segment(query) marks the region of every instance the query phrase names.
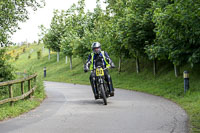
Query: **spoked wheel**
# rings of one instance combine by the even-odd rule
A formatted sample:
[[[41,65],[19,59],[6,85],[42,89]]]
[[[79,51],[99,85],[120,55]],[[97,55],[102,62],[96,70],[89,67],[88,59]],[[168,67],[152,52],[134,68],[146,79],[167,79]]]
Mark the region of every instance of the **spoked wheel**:
[[[101,84],[100,88],[101,86],[101,93],[104,104],[105,105],[107,105],[107,99],[105,91],[103,84]]]

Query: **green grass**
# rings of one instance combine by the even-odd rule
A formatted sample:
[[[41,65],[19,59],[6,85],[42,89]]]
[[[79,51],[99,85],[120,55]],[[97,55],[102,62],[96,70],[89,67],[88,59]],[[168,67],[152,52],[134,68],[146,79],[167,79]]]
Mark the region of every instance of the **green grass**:
[[[114,86],[116,88],[120,88],[138,91],[149,93],[155,95],[164,97],[173,101],[180,105],[184,109],[185,109],[189,116],[190,120],[190,126],[191,132],[196,133],[200,133],[200,74],[199,76],[200,69],[199,65],[192,69],[188,66],[181,67],[181,73],[185,70],[190,70],[190,91],[184,95],[183,80],[182,76],[175,78],[172,65],[166,65],[165,66],[166,62],[160,62],[158,66],[160,67],[158,73],[156,77],[152,74],[152,65],[150,61],[144,60],[141,66],[141,73],[136,74],[135,69],[135,61],[131,59],[128,59],[123,61],[122,68],[122,72],[118,73],[116,69],[110,70],[110,73],[112,77]],[[48,50],[46,49],[42,54],[42,58],[38,61],[36,51],[43,47],[38,45],[34,45],[25,51],[27,52],[19,56],[19,58],[14,64],[18,71],[27,71],[31,69],[39,74],[40,77],[43,77],[43,68],[46,67],[47,69],[47,77],[41,79],[44,80],[62,82],[84,84],[89,84],[89,73],[83,73],[83,64],[80,58],[73,58],[73,70],[70,70],[69,62],[68,60],[68,64],[65,64],[65,56],[61,54],[60,57],[60,62],[56,62],[56,53],[51,54],[51,60],[48,60]],[[31,49],[34,49],[31,59],[28,59],[28,56]],[[113,57],[115,64],[117,64],[117,58]]]
[[[41,101],[40,101],[33,99],[31,100],[23,100],[23,101],[21,100],[17,102],[15,102],[13,107],[10,106],[10,104],[6,104],[0,107],[1,111],[0,112],[0,120],[4,120],[8,118],[12,118],[17,116],[23,113],[27,112],[36,107],[40,104]]]
[[[10,106],[10,103],[5,103],[7,104],[0,105],[0,120],[4,120],[10,118],[15,117],[19,115],[29,111],[40,105],[40,104],[43,100],[45,97],[44,88],[42,80],[40,76],[39,75],[36,82],[37,88],[32,98],[30,99],[27,98],[23,100],[20,100],[16,102],[14,102],[14,106]],[[3,86],[5,87],[1,87],[0,92],[0,100],[4,99],[9,98],[9,95],[8,86]],[[14,84],[13,87],[13,95],[14,97],[22,95],[21,94],[21,84]],[[28,82],[26,81],[24,85],[24,91],[27,92],[28,90]],[[33,69],[32,69],[27,69],[26,72],[30,74],[35,72],[34,71]],[[16,74],[16,79],[23,78],[23,76],[17,76]],[[17,52],[20,48],[21,47],[19,47],[14,47]],[[24,72],[24,70],[22,69],[18,69],[18,72]],[[20,57],[25,55],[29,53],[22,53],[20,56]],[[21,58],[16,61],[14,61],[15,64],[15,62],[23,60],[23,58]],[[24,64],[19,64],[21,65],[25,68],[26,67],[22,65]],[[33,47],[27,49],[31,50]],[[11,58],[11,62],[13,62],[13,61]],[[10,49],[13,50],[13,48]],[[13,63],[11,64],[15,65]],[[16,68],[17,70],[17,67]],[[33,86],[33,83],[32,84]]]
[[[37,88],[32,98],[30,99],[27,98],[23,100],[20,100],[16,102],[14,102],[14,106],[10,106],[10,103],[5,103],[7,104],[0,105],[0,120],[3,120],[9,118],[15,117],[19,115],[29,111],[40,105],[40,104],[43,100],[45,98],[44,87],[42,82],[41,82],[42,80],[37,79]],[[3,99],[8,98],[8,89],[5,88],[0,91],[0,98]],[[19,85],[14,85],[13,90],[14,96],[18,96],[22,94],[21,93]],[[26,89],[28,88],[26,83],[25,88],[25,92],[29,91]],[[3,94],[4,96],[1,95]]]

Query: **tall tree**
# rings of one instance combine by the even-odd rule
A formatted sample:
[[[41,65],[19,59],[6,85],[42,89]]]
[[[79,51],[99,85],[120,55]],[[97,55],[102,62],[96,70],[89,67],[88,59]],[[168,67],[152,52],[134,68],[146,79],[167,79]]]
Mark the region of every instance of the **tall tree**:
[[[61,38],[64,33],[64,27],[63,29],[65,21],[64,18],[64,11],[58,12],[60,11],[56,10],[54,11],[54,15],[52,19],[49,31],[48,39],[46,39],[51,41],[47,41],[47,44],[45,45],[49,46],[50,46],[50,47],[53,51],[57,52],[57,62],[59,62],[59,56],[61,45]]]
[[[123,51],[123,47],[124,45],[129,52],[131,56],[135,57],[136,63],[136,70],[138,74],[140,71],[139,58],[145,55],[144,53],[144,49],[145,45],[149,45],[152,44],[153,40],[155,39],[154,26],[154,25],[151,18],[153,16],[149,10],[151,7],[151,1],[147,0],[133,0],[129,1],[123,0],[106,0],[109,4],[108,8],[111,10],[112,15],[116,18],[115,23],[117,30],[116,28],[117,40],[117,44]]]
[[[152,0],[151,1],[147,0],[133,0],[135,1],[131,1],[128,3],[126,4],[130,5],[128,9],[127,10],[127,17],[128,29],[127,37],[126,41],[127,41],[126,46],[130,51],[131,54],[135,57],[136,61],[136,65],[137,73],[141,72],[140,71],[139,58],[140,58],[145,55],[144,52],[144,48],[147,44],[148,45],[152,44],[155,38],[155,34],[153,30],[154,30],[154,25],[151,18],[152,18],[152,15],[150,11],[149,13],[149,10],[151,7]]]
[[[102,24],[105,25],[106,25],[107,30],[104,30],[108,32],[106,34],[108,42],[107,41],[108,47],[109,52],[119,58],[119,65],[118,69],[119,73],[121,71],[121,67],[122,59],[128,55],[129,51],[129,50],[125,48],[125,45],[124,40],[125,40],[127,36],[126,34],[128,29],[125,16],[126,16],[125,11],[127,8],[126,2],[122,0],[118,1],[114,0],[107,0],[108,6],[106,11],[107,15],[106,17],[107,19],[106,24]]]
[[[199,36],[200,34],[200,27],[197,23],[200,19],[199,20],[200,14],[199,7],[200,3],[199,1],[191,0],[179,1],[179,0],[172,3],[171,3],[164,7],[157,8],[155,11],[154,17],[154,21],[156,25],[156,43],[166,48],[168,52],[168,59],[174,64],[175,72],[175,76],[177,77],[179,73],[179,66],[188,61],[192,64],[199,63],[200,61],[199,54],[200,56],[200,48],[199,50],[200,42]]]
[[[91,14],[89,13],[85,13],[84,8],[85,10],[85,0],[79,0],[78,4],[76,8],[77,15],[76,13],[74,16],[74,29],[77,34],[76,43],[74,43],[73,48],[74,48],[73,53],[83,59],[83,63],[85,59],[87,54],[88,54],[89,50],[88,48],[90,40],[86,39],[86,38],[90,37],[90,33],[88,32],[86,31],[88,31],[88,27],[91,21],[90,18],[91,18]]]
[[[65,55],[70,57],[70,68],[72,71],[72,60],[73,50],[73,46],[76,41],[77,37],[77,34],[74,29],[74,16],[75,18],[74,14],[75,5],[72,5],[70,9],[69,9],[65,12],[64,23],[64,33],[62,34],[61,41],[61,50],[64,54]]]
[[[48,60],[50,60],[51,56],[51,50],[49,49],[51,49],[50,45],[51,47],[49,38],[48,34],[49,36],[48,29],[45,28],[44,25],[40,25],[38,28],[40,29],[39,38],[40,41],[38,41],[39,44],[41,40],[43,43],[43,45],[44,43],[47,49],[48,47],[49,51]]]

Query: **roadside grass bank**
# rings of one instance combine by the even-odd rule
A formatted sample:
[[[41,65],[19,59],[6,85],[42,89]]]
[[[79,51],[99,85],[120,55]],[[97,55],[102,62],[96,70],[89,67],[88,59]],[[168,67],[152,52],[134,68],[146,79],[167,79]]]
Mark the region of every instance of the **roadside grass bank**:
[[[4,120],[10,118],[12,118],[29,111],[35,108],[40,105],[40,104],[43,100],[45,97],[44,88],[42,80],[38,79],[37,78],[36,85],[37,83],[37,88],[34,94],[31,99],[27,98],[23,99],[25,100],[20,100],[16,102],[15,101],[13,106],[10,106],[10,103],[8,103],[0,105],[0,120]],[[9,97],[8,88],[9,87],[1,89],[0,92],[0,99],[4,99]],[[21,94],[21,89],[20,85],[16,84],[17,85],[13,85],[13,91],[14,97],[16,96],[20,96]],[[26,83],[25,86],[25,92],[27,92],[28,85]]]
[[[200,77],[199,73],[200,71],[200,67],[196,66],[192,69],[188,66],[184,66],[181,68],[181,72],[187,69],[190,73],[190,89],[185,95],[184,92],[183,79],[182,74],[177,78],[175,78],[173,69],[173,65],[166,65],[166,62],[162,62],[157,66],[159,67],[157,76],[154,76],[152,72],[152,64],[148,62],[143,61],[143,64],[141,64],[141,73],[136,74],[135,67],[135,60],[126,59],[122,64],[122,72],[120,73],[115,69],[109,70],[112,77],[114,86],[116,88],[120,88],[144,92],[155,95],[164,97],[173,101],[180,105],[184,109],[185,109],[189,116],[190,122],[190,128],[191,132],[196,133],[200,133]],[[14,62],[16,69],[22,71],[26,71],[31,69],[38,73],[39,77],[43,80],[51,81],[72,83],[81,84],[89,84],[89,77],[90,73],[83,73],[83,64],[81,59],[74,57],[73,60],[73,68],[71,71],[70,68],[69,59],[67,65],[65,62],[65,56],[60,53],[60,60],[58,63],[56,60],[56,53],[51,53],[51,58],[52,59],[48,60],[48,51],[46,48],[42,53],[42,58],[37,60],[37,53],[33,51],[31,59],[28,58],[29,53],[27,52],[19,56],[19,59]],[[36,51],[42,49],[42,45],[35,45],[30,47]],[[47,76],[45,79],[43,76],[43,68],[46,67],[47,71]],[[117,66],[117,58],[113,57],[115,63]]]
[[[0,105],[0,121],[18,116],[35,108],[40,105],[40,104],[43,100],[45,97],[44,87],[43,82],[40,76],[38,76],[36,82],[37,87],[35,92],[31,99],[27,98],[23,99],[25,100],[20,100],[16,102],[15,101],[13,106],[10,106],[10,103],[8,103]],[[5,86],[0,88],[0,100],[2,100],[8,98],[9,98],[9,91],[8,86]],[[21,84],[19,83],[13,85],[13,95],[14,97],[19,96],[21,96]],[[27,71],[23,71],[19,69],[14,71],[22,73],[24,73],[24,72],[30,75],[34,73],[35,72],[31,69],[27,69]],[[27,92],[28,90],[28,82],[25,82],[24,87],[24,91]],[[14,49],[16,54],[17,51],[22,48],[18,47],[15,47],[10,49],[13,51]],[[24,77],[23,76],[17,75],[15,77],[16,79],[20,79]],[[11,57],[13,58],[10,61],[14,66],[13,62],[17,62],[15,61],[15,57]],[[26,53],[22,53],[18,55],[21,56],[25,54]],[[22,64],[21,65],[25,68],[27,67]],[[31,47],[28,49],[32,49]],[[18,58],[17,61],[19,61]]]

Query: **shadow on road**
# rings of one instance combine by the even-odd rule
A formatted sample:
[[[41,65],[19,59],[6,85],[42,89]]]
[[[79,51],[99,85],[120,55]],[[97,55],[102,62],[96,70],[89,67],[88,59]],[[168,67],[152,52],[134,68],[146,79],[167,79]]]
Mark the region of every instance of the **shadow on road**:
[[[81,100],[71,101],[67,101],[70,102],[71,104],[82,105],[103,105],[103,103],[102,99],[95,100],[91,99],[92,100]],[[109,105],[109,102],[108,103]]]

